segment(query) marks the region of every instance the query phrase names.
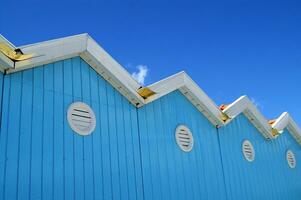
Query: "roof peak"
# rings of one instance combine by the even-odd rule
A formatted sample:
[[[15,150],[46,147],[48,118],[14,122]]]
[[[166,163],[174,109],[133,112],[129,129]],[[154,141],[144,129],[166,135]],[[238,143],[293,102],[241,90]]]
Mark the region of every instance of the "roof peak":
[[[0,52],[0,69],[8,73],[12,73],[58,61],[74,57],[79,56],[84,60],[100,75],[110,83],[133,104],[138,108],[176,90],[180,90],[198,110],[204,114],[212,124],[219,127],[224,126],[241,113],[245,114],[253,124],[265,137],[271,139],[276,138],[286,127],[301,146],[301,131],[290,115],[286,112],[276,119],[274,123],[269,124],[267,119],[261,113],[246,95],[242,96],[232,103],[226,106],[222,106],[222,111],[194,81],[183,71],[161,80],[146,87],[154,93],[143,98],[139,93],[139,89],[141,89],[141,85],[116,61],[86,33],[76,35],[57,39],[55,39],[19,47],[24,54],[35,54],[36,56],[28,60],[16,61],[10,59]],[[16,50],[16,47],[0,35],[0,40],[11,48]]]

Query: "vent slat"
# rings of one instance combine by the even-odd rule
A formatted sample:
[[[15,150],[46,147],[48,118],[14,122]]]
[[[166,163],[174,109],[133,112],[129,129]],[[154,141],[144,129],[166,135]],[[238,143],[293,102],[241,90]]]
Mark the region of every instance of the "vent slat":
[[[85,113],[89,113],[89,111],[87,110],[74,109],[74,111]]]
[[[77,116],[78,117],[91,119],[91,116],[87,115],[86,117],[86,115],[82,115],[74,113],[72,113],[72,116]]]

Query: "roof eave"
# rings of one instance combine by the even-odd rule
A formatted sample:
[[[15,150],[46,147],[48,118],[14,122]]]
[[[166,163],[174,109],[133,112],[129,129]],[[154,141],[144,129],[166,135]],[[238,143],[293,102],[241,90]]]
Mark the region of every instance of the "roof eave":
[[[142,106],[144,103],[144,99],[137,94],[137,90],[140,86],[120,64],[119,64],[106,52],[87,34],[81,34],[79,35],[48,41],[26,46],[20,47],[23,53],[39,53],[32,58],[33,59],[17,62],[15,63],[15,67],[7,69],[7,73],[11,73],[35,67],[47,64],[66,59],[74,57],[79,56],[83,59],[98,73],[105,79],[109,82],[119,91],[132,103],[136,106]]]
[[[272,127],[277,130],[277,131],[282,132],[287,128],[291,135],[295,138],[297,142],[301,145],[301,130],[300,128],[290,115],[288,112],[285,112],[281,114],[273,124]]]
[[[242,96],[231,104],[225,109],[223,111],[230,119],[227,123],[233,119],[240,114],[243,113],[263,135],[265,138],[270,139],[275,138],[272,134],[272,129],[267,120],[256,107],[250,100],[247,96]]]
[[[154,96],[146,100],[146,103],[149,103],[159,98],[176,90],[180,90],[183,95],[202,113],[206,116],[213,125],[218,126],[224,125],[221,119],[222,114],[218,107],[194,81],[183,71],[181,72],[169,77],[147,87],[156,93]]]

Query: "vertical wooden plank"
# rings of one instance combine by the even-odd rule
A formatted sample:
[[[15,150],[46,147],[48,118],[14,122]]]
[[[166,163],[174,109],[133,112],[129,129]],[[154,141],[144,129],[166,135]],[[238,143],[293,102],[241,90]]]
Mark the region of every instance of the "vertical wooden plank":
[[[76,133],[74,133],[74,161],[75,169],[74,167],[75,177],[75,199],[84,199],[85,195],[85,186],[84,179],[85,181],[84,172],[84,150],[83,137]],[[80,65],[81,59],[79,58],[73,58],[72,60],[73,78],[72,82],[73,86],[73,100],[74,102],[78,101],[82,101],[82,88],[81,73],[81,69]]]
[[[84,160],[84,180],[85,200],[94,199],[94,176],[93,155],[93,141],[95,130],[91,135],[87,136],[83,136],[83,140]],[[84,102],[91,106],[90,82],[90,68],[85,61],[81,60],[81,78],[82,88],[81,86],[82,92],[82,98]]]
[[[108,113],[110,112],[108,106],[107,87],[106,83],[103,79],[99,78],[98,81],[99,93],[100,111],[101,121],[100,119],[101,125],[100,123],[101,133],[101,144],[102,160],[103,172],[102,170],[103,184],[103,198],[106,199],[113,199],[113,180],[112,182],[111,160],[110,133],[109,122],[109,118]]]
[[[142,158],[141,151],[141,146],[139,130],[138,125],[139,127],[138,120],[138,113],[136,108],[131,105],[129,107],[130,115],[130,119],[132,131],[132,137],[133,155],[135,170],[135,181],[136,189],[137,199],[145,199],[144,190],[145,186],[144,188],[142,165],[141,156]]]
[[[31,189],[30,194],[30,199],[42,199],[42,161],[43,163],[42,156],[43,133],[43,120],[44,122],[43,115],[44,107],[43,100],[44,96],[43,91],[43,83],[44,85],[43,76],[43,67],[39,67],[34,69],[33,68],[34,74],[33,73],[34,78],[33,101],[33,108],[32,113],[33,111],[32,122],[32,145],[31,154],[32,152],[31,159],[31,181],[30,185]]]
[[[120,196],[124,199],[129,199],[129,194],[128,189],[129,191],[128,184],[128,170],[127,166],[126,159],[127,150],[125,142],[125,134],[124,136],[126,130],[125,130],[123,118],[124,112],[123,114],[122,99],[120,93],[115,90],[114,91],[115,102],[116,114],[116,139],[117,137],[116,143],[117,141],[118,155],[119,169],[120,183],[121,187],[120,188]]]
[[[120,183],[119,164],[118,151],[117,137],[116,118],[116,111],[114,94],[114,90],[111,85],[107,85],[108,106],[108,113],[109,133],[110,148],[111,166],[112,187],[112,191],[113,199],[119,199],[121,198],[120,191],[121,186]]]
[[[5,195],[4,199],[16,199],[18,194],[18,172],[19,154],[20,148],[19,144],[20,140],[19,136],[20,132],[20,116],[21,106],[22,90],[21,86],[22,74],[20,73],[16,73],[11,76],[11,90],[13,87],[13,91],[11,91],[10,100],[10,114],[8,120],[8,128],[9,132],[7,140],[7,154],[6,152],[7,159],[6,163],[5,186],[6,184],[5,191]]]
[[[198,182],[197,184],[196,178],[199,174],[197,169],[196,166],[196,162],[194,158],[197,153],[197,145],[194,141],[193,150],[192,148],[191,152],[182,154],[183,167],[184,171],[183,172],[187,186],[188,199],[189,198],[194,199],[198,199],[197,194],[198,189],[197,188]],[[177,108],[178,115],[177,113],[178,118],[177,119],[179,123],[182,123],[186,125],[191,131],[193,135],[194,140],[197,140],[198,138],[197,136],[198,130],[193,129],[192,124],[190,117],[198,118],[201,116],[195,115],[195,114],[190,102],[185,98],[183,96],[179,91],[175,91],[174,94],[177,103],[176,103],[178,110]]]
[[[54,103],[53,86],[54,84],[53,64],[49,64],[44,67],[44,102],[43,107],[44,105],[43,120],[44,118],[43,125],[43,145],[42,143],[43,148],[42,152],[43,152],[42,175],[42,192],[43,196],[42,196],[44,200],[51,199],[53,198],[53,174],[54,176],[53,169],[53,165],[54,161],[53,157],[54,141],[53,142],[54,131],[53,127],[54,123]]]
[[[153,120],[156,124],[154,129],[154,133],[156,133],[156,137],[158,138],[157,145],[157,152],[160,164],[160,173],[162,184],[162,199],[176,199],[175,195],[172,197],[171,187],[170,180],[169,168],[168,163],[168,159],[167,155],[166,148],[168,148],[168,145],[170,138],[165,130],[166,130],[163,124],[165,121],[162,117],[162,102],[159,100],[153,103],[153,114],[154,112]],[[158,130],[163,130],[161,131],[156,131]]]
[[[4,79],[3,97],[2,106],[1,124],[0,145],[0,184],[1,182],[0,189],[0,196],[3,200],[4,198],[6,185],[5,184],[6,164],[7,157],[6,156],[7,148],[8,128],[8,120],[10,113],[10,98],[11,90],[10,86],[11,84],[11,80],[10,76],[5,76]]]
[[[4,87],[3,89],[4,85],[4,76],[2,72],[0,72],[0,114],[1,112],[0,117],[2,114],[2,103],[3,95]],[[0,124],[1,126],[1,122],[0,120]]]
[[[183,173],[183,166],[181,157],[182,151],[176,144],[174,138],[172,139],[173,143],[172,147],[174,160],[174,166],[178,166],[174,169],[176,169],[176,176],[178,177],[179,185],[178,199],[185,199],[186,197],[187,191],[186,189],[187,185],[186,185]],[[171,93],[166,96],[168,100],[168,111],[167,116],[170,122],[169,125],[168,130],[170,134],[174,134],[175,128],[182,122],[177,121],[177,105],[175,101],[174,93]],[[174,103],[172,104],[169,102],[173,101]]]
[[[63,61],[54,63],[54,70],[53,68],[54,77],[53,75],[54,81],[54,104],[53,111],[54,109],[53,120],[53,143],[54,141],[53,156],[54,160],[53,161],[53,199],[59,200],[64,198],[64,187],[65,183],[64,174],[64,119],[66,116],[66,112],[64,112],[64,108],[63,85],[64,85],[63,80]]]
[[[189,116],[189,120],[191,120],[191,126],[192,128],[196,133],[194,137],[196,138],[194,142],[195,142],[195,146],[194,146],[196,153],[195,157],[196,161],[196,165],[197,169],[196,170],[200,173],[197,173],[198,181],[198,198],[203,199],[208,199],[208,187],[206,184],[205,175],[206,171],[204,168],[204,166],[206,162],[203,155],[207,148],[206,145],[206,140],[204,136],[206,135],[207,131],[205,131],[203,127],[203,123],[200,123],[201,120],[193,116]],[[199,111],[196,112],[201,115]],[[207,133],[210,134],[212,133]]]
[[[33,70],[32,69],[22,72],[18,72],[23,74],[22,83],[22,100],[21,104],[20,137],[20,152],[18,168],[19,177],[18,180],[18,199],[29,199],[30,185],[30,172],[31,174],[30,167],[31,154],[32,126],[32,104],[33,98],[32,100],[33,92]]]
[[[161,134],[160,136],[161,131],[157,131],[157,124],[154,119],[156,114],[153,107],[154,107],[154,103],[151,103],[146,109],[147,114],[146,121],[148,133],[150,160],[152,168],[152,176],[153,194],[155,199],[162,199],[162,194],[163,194],[162,190],[164,186],[162,185],[161,174],[161,161],[160,156],[158,150],[158,143],[162,143],[160,142]]]
[[[103,194],[103,178],[102,171],[103,173],[102,159],[103,155],[101,145],[101,121],[105,119],[101,118],[100,112],[99,93],[103,92],[105,90],[103,89],[99,90],[98,85],[98,81],[99,77],[98,76],[94,70],[90,68],[89,73],[90,71],[90,87],[91,103],[91,107],[93,110],[95,114],[96,118],[96,126],[95,130],[93,134],[93,145],[92,154],[93,158],[94,174],[94,189],[93,187],[94,194],[94,198],[97,199],[104,199]]]
[[[66,115],[68,108],[73,101],[73,80],[72,59],[68,59],[63,62],[63,86],[64,94],[63,98],[64,104],[64,111],[65,115],[63,119],[64,121],[64,169],[64,175],[65,185],[64,187],[65,199],[75,199],[75,174],[74,167],[75,169],[74,150],[74,134],[69,125],[67,119]]]
[[[154,199],[153,189],[152,178],[152,166],[150,160],[151,158],[150,153],[148,131],[147,126],[146,111],[146,107],[141,107],[138,113],[138,115],[139,131],[138,129],[140,140],[141,156],[142,170],[143,182],[144,196],[146,200],[149,199]]]
[[[180,197],[179,193],[181,185],[181,184],[178,179],[178,176],[174,175],[177,173],[177,168],[174,164],[175,158],[174,152],[175,148],[175,140],[174,135],[170,132],[176,128],[170,129],[171,125],[171,121],[165,119],[168,119],[171,113],[170,112],[170,105],[169,98],[167,97],[165,98],[160,99],[162,115],[163,126],[163,130],[166,138],[166,153],[168,165],[168,171],[170,179],[170,183],[171,195],[172,199],[179,199]]]
[[[136,168],[134,164],[134,155],[133,146],[134,144],[132,143],[133,139],[132,140],[133,134],[133,129],[131,124],[130,115],[130,106],[131,106],[128,101],[124,98],[122,98],[122,102],[123,122],[124,126],[123,137],[123,142],[125,146],[126,156],[125,154],[127,172],[128,192],[128,199],[133,200],[137,199],[137,195],[135,174],[137,169]]]

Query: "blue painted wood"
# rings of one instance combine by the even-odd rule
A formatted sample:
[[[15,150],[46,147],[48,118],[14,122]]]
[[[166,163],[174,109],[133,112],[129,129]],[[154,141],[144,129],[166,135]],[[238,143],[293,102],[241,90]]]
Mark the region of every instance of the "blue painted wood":
[[[139,118],[139,131],[141,143],[141,153],[145,195],[145,199],[224,199],[226,196],[221,165],[221,161],[219,151],[219,146],[216,128],[178,91],[176,91],[165,96],[158,100],[143,107],[138,110]],[[175,129],[179,124],[183,124],[189,127],[193,134],[195,142],[193,149],[190,153],[183,152],[177,145],[175,139]]]
[[[239,116],[226,126],[217,130],[179,91],[175,91],[139,109],[135,107],[79,57],[65,60],[7,75],[0,74],[1,109],[0,146],[0,199],[38,199],[127,199],[131,200],[140,199],[281,199],[298,199],[301,195],[301,166],[299,162],[301,158],[301,149],[287,130],[275,140],[267,141],[243,114]],[[97,123],[95,131],[89,136],[80,136],[69,127],[66,115],[69,105],[76,101],[81,101],[91,106],[95,113]],[[194,146],[192,151],[188,153],[181,151],[175,141],[175,128],[181,124],[187,125],[194,135]],[[244,139],[248,139],[253,143],[256,153],[255,162],[249,163],[242,157],[241,144]],[[296,169],[289,169],[286,160],[286,152],[289,148],[296,154],[297,164]]]
[[[275,140],[267,141],[242,113],[232,122],[219,130],[219,135],[221,143],[221,148],[223,164],[228,195],[228,199],[300,199],[301,193],[301,183],[299,179],[301,171],[301,166],[297,164],[296,169],[289,169],[286,159],[286,153],[287,149],[292,149],[296,156],[298,162],[300,159],[300,147],[287,130]],[[255,150],[255,160],[252,162],[248,162],[243,158],[241,143],[246,139],[251,141]]]
[[[1,112],[0,117],[2,113],[2,107],[1,104],[2,106],[3,94],[3,89],[4,85],[3,87],[4,80],[4,76],[3,73],[0,72],[0,114]]]
[[[0,199],[117,199],[143,199],[142,176],[141,170],[137,115],[136,108],[131,104],[107,82],[103,79],[86,63],[78,57],[7,75],[5,75],[3,94],[0,143]],[[95,113],[97,121],[96,129],[91,135],[84,137],[74,133],[68,124],[66,115],[69,105],[76,101],[83,101],[92,107]]]

